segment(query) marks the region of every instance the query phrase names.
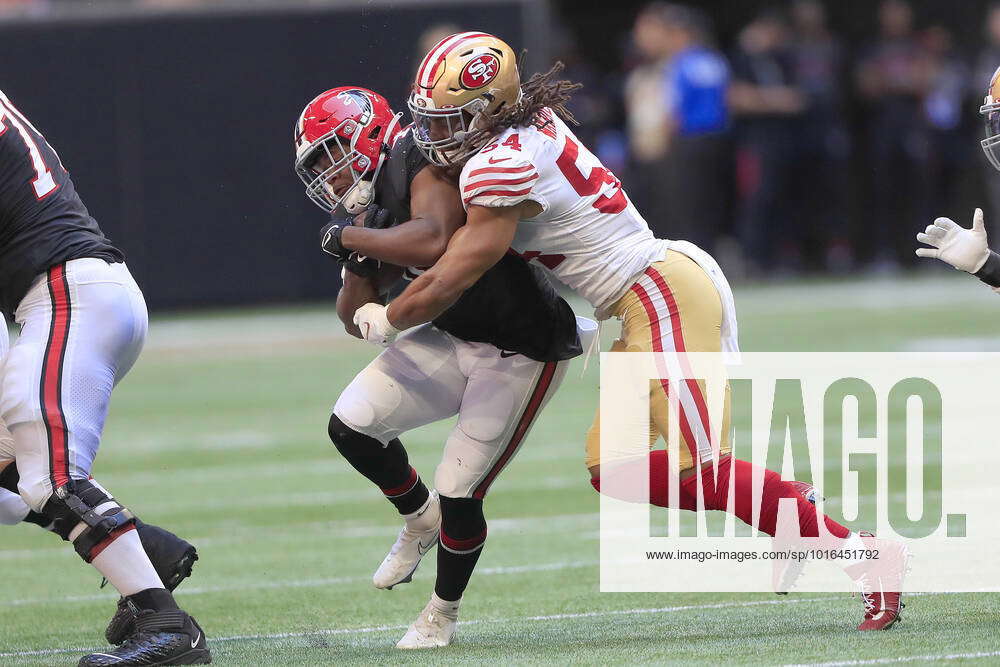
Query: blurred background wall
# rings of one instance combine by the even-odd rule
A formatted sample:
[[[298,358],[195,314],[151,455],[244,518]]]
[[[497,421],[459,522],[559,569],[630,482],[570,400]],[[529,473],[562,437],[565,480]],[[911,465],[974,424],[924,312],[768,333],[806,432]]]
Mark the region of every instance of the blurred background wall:
[[[321,300],[335,294],[340,279],[315,242],[325,216],[305,198],[291,167],[291,126],[305,102],[326,88],[349,83],[375,88],[402,110],[412,71],[434,38],[461,29],[486,29],[529,51],[529,71],[545,68],[557,57],[567,62],[566,76],[586,84],[571,106],[582,124],[579,135],[624,181],[630,194],[660,236],[692,239],[715,253],[732,278],[776,279],[815,273],[894,273],[912,268],[912,235],[938,214],[965,220],[976,204],[987,209],[987,221],[1000,222],[1000,175],[988,172],[977,145],[983,128],[977,109],[993,69],[1000,64],[1000,11],[987,0],[789,0],[691,0],[682,3],[486,0],[265,1],[181,0],[0,0],[0,86],[52,141],[105,232],[122,247],[153,308]]]

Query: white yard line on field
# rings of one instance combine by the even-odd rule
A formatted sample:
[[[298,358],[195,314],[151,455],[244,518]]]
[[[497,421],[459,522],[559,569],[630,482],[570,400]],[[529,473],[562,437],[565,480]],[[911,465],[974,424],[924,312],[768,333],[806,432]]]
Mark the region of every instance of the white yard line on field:
[[[975,659],[982,659],[1000,656],[1000,651],[992,651],[990,652],[982,652],[947,654],[912,656],[859,660],[844,661],[787,665],[784,667],[837,667],[859,665],[869,665],[892,664],[909,662],[926,661],[930,662]]]
[[[368,522],[331,520],[295,524],[286,529],[271,529],[267,531],[268,539],[274,541],[287,537],[301,539],[303,532],[314,534],[321,533],[339,539],[359,539],[383,537],[396,537],[401,524],[373,524]],[[599,522],[599,512],[537,516],[529,518],[495,518],[490,521],[490,535],[507,534],[524,534],[568,532],[591,528]],[[240,529],[231,527],[228,534],[221,536],[187,536],[188,540],[200,548],[241,543],[261,535],[261,529],[256,526]],[[28,560],[42,558],[64,558],[68,548],[65,544],[57,543],[51,546],[23,549],[0,549],[0,562],[14,560]]]
[[[307,588],[349,584],[368,583],[371,579],[370,574],[356,576],[321,578],[298,580],[276,581],[248,583],[236,583],[227,585],[183,587],[179,592],[181,596],[197,595],[237,591]],[[478,568],[476,572],[477,576],[505,575],[571,569],[598,566],[598,560],[548,563],[533,565],[503,566]],[[84,595],[6,600],[0,603],[0,608],[47,604],[55,604],[116,599],[119,595],[115,592]],[[428,571],[417,577],[424,575],[432,576],[432,572]]]
[[[648,615],[695,611],[826,602],[831,601],[843,601],[841,597],[827,596],[811,598],[764,600],[675,606],[654,608],[643,608],[566,613],[508,618],[460,621],[458,625],[465,626],[492,624],[510,624],[520,622],[541,622],[614,616]],[[261,641],[323,636],[368,634],[387,631],[405,630],[408,625],[382,625],[357,628],[340,628],[316,631],[224,636],[210,639],[212,643],[240,641]],[[87,647],[77,647],[7,652],[0,653],[0,658],[20,658],[68,653],[83,652],[94,649]],[[879,664],[879,660],[837,663],[820,663],[829,665]],[[887,659],[893,661],[917,660],[928,658],[949,659],[948,655],[910,658]],[[985,654],[968,654],[969,657],[986,657],[1000,654],[996,652]],[[948,595],[951,593],[916,593],[910,595]],[[515,570],[518,568],[493,568],[497,570]],[[484,574],[488,569],[476,574]]]
[[[532,616],[528,617],[460,621],[458,625],[465,626],[502,623],[507,624],[523,621],[537,622],[610,616],[637,615],[728,608],[749,607],[767,605],[816,602],[838,598],[809,598],[811,599],[755,601],[623,610],[614,610]],[[385,625],[359,628],[343,628],[303,632],[242,635],[236,635],[210,639],[213,643],[256,640],[275,640],[319,636],[366,634],[394,630],[405,630],[409,625]],[[0,658],[8,658],[40,656],[74,652],[83,652],[94,649],[77,647],[0,653]]]

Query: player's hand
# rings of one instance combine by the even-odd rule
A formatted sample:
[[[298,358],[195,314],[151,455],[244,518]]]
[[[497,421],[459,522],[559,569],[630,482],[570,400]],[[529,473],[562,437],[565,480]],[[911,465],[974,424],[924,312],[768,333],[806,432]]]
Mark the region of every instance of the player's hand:
[[[356,253],[352,252],[349,257],[344,263],[344,269],[362,278],[371,278],[378,273],[382,265],[380,261],[373,258],[361,257]]]
[[[345,262],[349,259],[352,252],[343,246],[341,239],[341,234],[344,227],[351,226],[352,221],[348,219],[344,219],[334,218],[326,225],[322,229],[320,233],[321,245],[322,250],[336,258],[338,261]]]
[[[950,219],[942,217],[937,219],[922,232],[917,234],[916,239],[932,248],[918,248],[916,252],[917,256],[935,258],[942,260],[957,269],[972,273],[978,272],[989,256],[989,250],[987,244],[987,236],[984,224],[983,211],[977,207],[974,213],[972,229],[965,229]]]
[[[392,226],[395,222],[391,213],[388,209],[380,207],[376,205],[373,205],[361,215],[364,215],[363,226],[372,229],[385,229]]]
[[[392,343],[400,332],[387,320],[387,307],[376,303],[367,303],[356,310],[353,318],[354,324],[358,327],[363,338],[367,341],[379,346],[386,347]]]

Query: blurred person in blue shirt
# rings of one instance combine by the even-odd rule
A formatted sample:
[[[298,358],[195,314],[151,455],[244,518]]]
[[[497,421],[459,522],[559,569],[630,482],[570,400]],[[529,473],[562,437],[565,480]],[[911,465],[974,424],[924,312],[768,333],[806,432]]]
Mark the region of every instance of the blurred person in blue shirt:
[[[634,33],[638,49],[653,63],[640,73],[632,73],[626,97],[631,122],[633,154],[647,184],[648,224],[662,238],[685,238],[710,251],[724,227],[728,192],[725,137],[728,121],[726,94],[729,81],[729,68],[724,58],[711,45],[709,21],[701,12],[681,5],[655,2],[644,7],[637,19]]]

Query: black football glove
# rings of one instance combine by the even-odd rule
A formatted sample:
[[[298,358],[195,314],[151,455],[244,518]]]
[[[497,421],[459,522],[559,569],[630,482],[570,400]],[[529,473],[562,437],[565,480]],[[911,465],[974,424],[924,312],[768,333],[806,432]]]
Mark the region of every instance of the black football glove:
[[[352,253],[350,257],[344,264],[344,268],[354,274],[363,278],[369,278],[374,276],[378,271],[381,266],[381,262],[373,258],[361,257],[356,253]]]
[[[320,234],[322,250],[335,258],[341,262],[345,262],[350,258],[352,251],[344,247],[341,241],[341,235],[343,228],[351,226],[352,222],[348,219],[344,219],[334,218],[322,228]]]
[[[388,209],[380,207],[376,205],[373,205],[366,210],[366,214],[364,220],[364,227],[374,229],[385,229],[391,227],[395,222],[392,215]]]

